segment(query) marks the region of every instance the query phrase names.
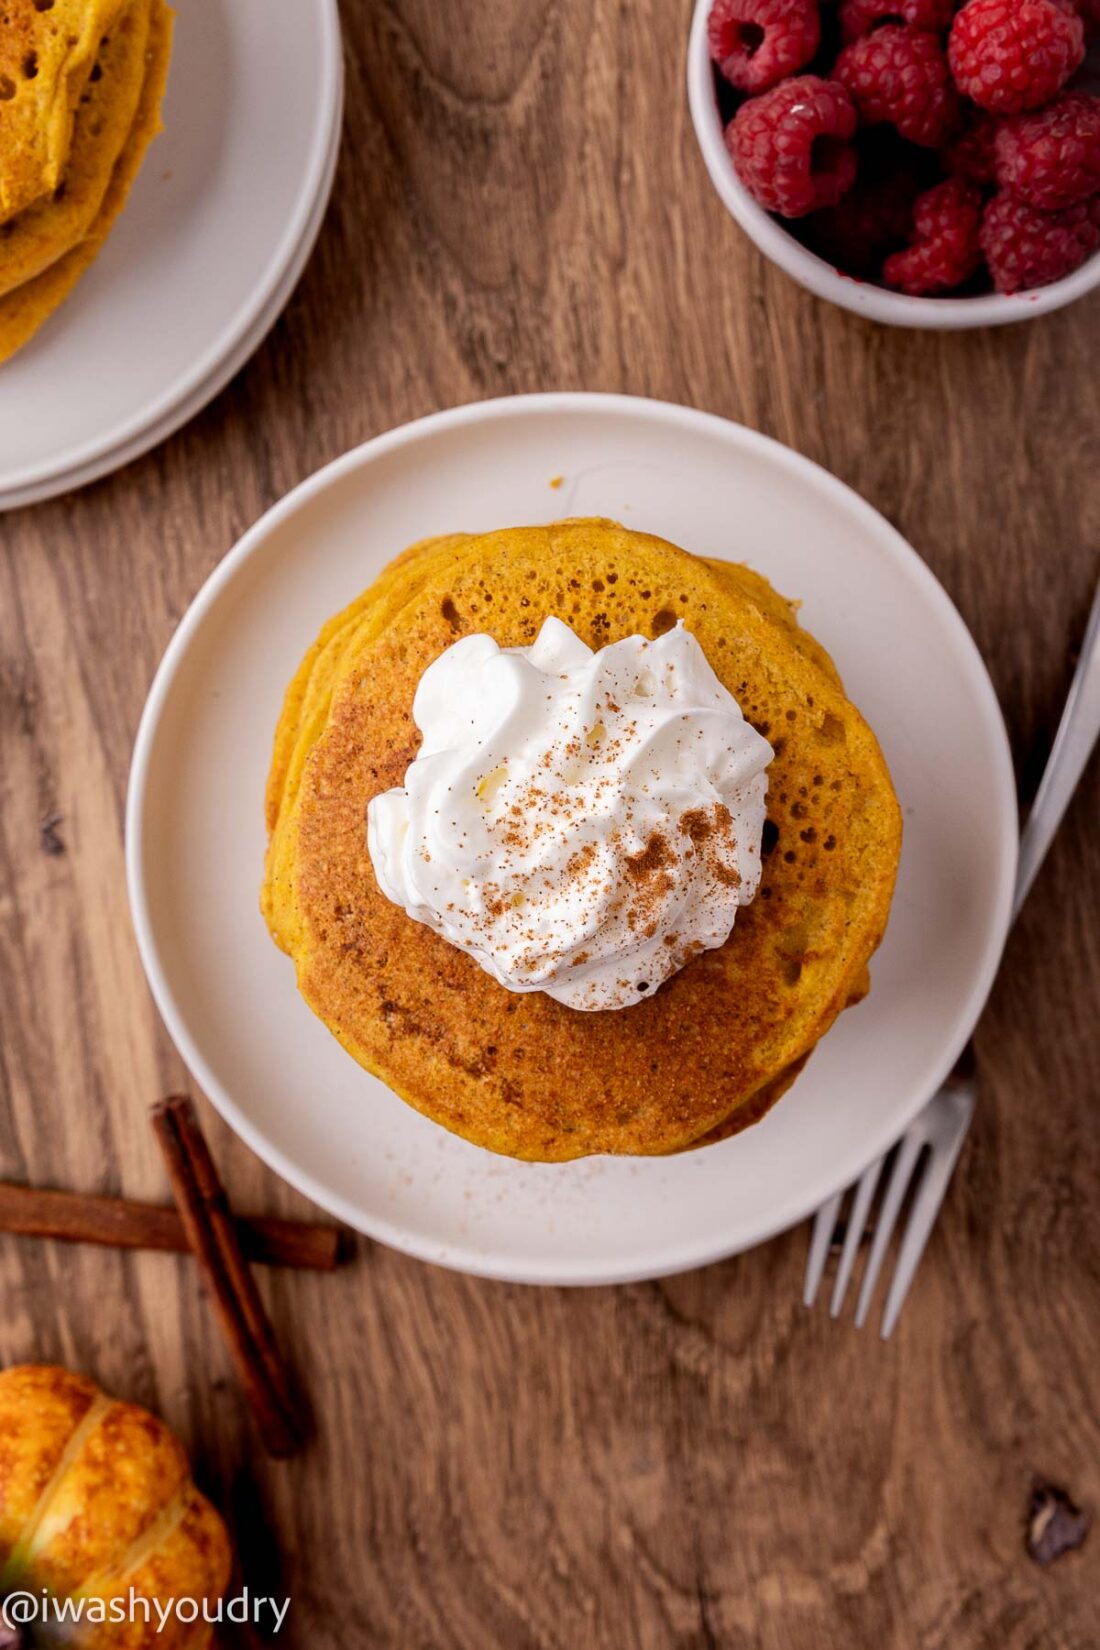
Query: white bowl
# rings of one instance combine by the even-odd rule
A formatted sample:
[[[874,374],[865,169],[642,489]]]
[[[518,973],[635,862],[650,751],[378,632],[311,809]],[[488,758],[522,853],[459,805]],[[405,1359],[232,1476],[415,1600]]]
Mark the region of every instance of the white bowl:
[[[1057,310],[1100,286],[1100,254],[1096,254],[1071,275],[1049,286],[1013,295],[995,294],[956,298],[919,298],[897,293],[844,274],[805,247],[751,197],[736,174],[724,142],[724,127],[717,101],[707,38],[707,19],[713,0],[697,0],[688,47],[688,95],[694,127],[712,183],[730,214],[764,254],[810,292],[856,314],[890,325],[924,329],[954,330],[1014,323]]]

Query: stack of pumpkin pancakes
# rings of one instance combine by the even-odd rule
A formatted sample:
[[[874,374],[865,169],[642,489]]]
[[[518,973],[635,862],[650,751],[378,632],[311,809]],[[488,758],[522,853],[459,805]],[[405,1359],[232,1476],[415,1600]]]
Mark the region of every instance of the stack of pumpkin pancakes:
[[[173,14],[163,0],[4,0],[0,42],[0,362],[14,354],[68,295],[101,248],[124,205],[148,145],[160,127],[160,109],[170,58]]]
[[[849,701],[827,652],[799,627],[793,607],[748,567],[700,558],[605,520],[572,520],[552,526],[432,539],[400,555],[365,593],[326,625],[289,687],[276,735],[267,796],[269,845],[261,905],[274,939],[294,959],[302,995],[350,1054],[418,1110],[474,1143],[518,1158],[555,1162],[594,1153],[663,1154],[720,1139],[759,1119],[788,1087],[837,1016],[869,990],[868,962],[885,929],[900,851],[901,816],[877,739]],[[682,619],[746,717],[772,744],[762,885],[724,945],[696,956],[651,996],[626,1009],[587,1013],[563,1006],[542,992],[511,993],[467,955],[388,900],[378,888],[367,845],[366,810],[373,796],[401,784],[420,742],[410,711],[422,672],[462,634],[484,631],[501,646],[530,646],[548,614],[562,619],[594,650],[633,634],[654,638]]]

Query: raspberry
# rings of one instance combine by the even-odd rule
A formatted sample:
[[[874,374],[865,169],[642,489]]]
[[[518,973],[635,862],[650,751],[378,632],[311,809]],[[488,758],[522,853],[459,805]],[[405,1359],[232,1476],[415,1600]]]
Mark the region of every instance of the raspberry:
[[[863,125],[890,123],[908,142],[937,149],[947,141],[959,120],[960,103],[940,41],[933,34],[891,24],[860,38],[840,51],[832,76],[850,92]]]
[[[708,18],[709,52],[727,81],[740,90],[751,93],[762,92],[803,67],[816,54],[820,39],[820,18],[817,0],[715,0]]]
[[[839,13],[842,38],[846,43],[865,35],[885,22],[906,24],[917,29],[946,32],[950,26],[956,9],[956,0],[843,0]]]
[[[982,222],[982,196],[977,186],[961,178],[951,178],[919,196],[914,209],[914,236],[908,248],[889,257],[884,266],[884,278],[888,284],[915,297],[950,290],[960,285],[976,272],[983,262],[979,236]]]
[[[981,232],[981,245],[998,292],[1011,293],[1041,287],[1064,278],[1085,262],[1100,246],[1100,196],[1053,213],[1043,212],[1004,190],[986,206]]]
[[[812,248],[844,273],[865,278],[877,273],[885,255],[906,244],[912,225],[913,203],[920,188],[913,173],[900,172],[887,178],[868,180],[860,176],[853,187],[836,206],[817,213],[807,221],[807,239]]]
[[[964,177],[972,182],[984,185],[994,184],[996,180],[994,147],[999,123],[986,112],[974,109],[970,112],[960,136],[943,152],[942,159],[948,174]]]
[[[955,17],[948,43],[948,59],[958,88],[980,106],[995,113],[1012,114],[1039,107],[1053,98],[1084,58],[1084,25],[1072,8],[1050,0],[970,0]]]
[[[856,112],[844,88],[811,75],[789,79],[765,94],[744,103],[726,131],[726,142],[737,173],[753,197],[766,208],[789,218],[801,217],[818,208],[835,204],[854,182],[857,164],[855,151],[850,142],[856,128]]]
[[[1030,204],[1045,210],[1059,210],[1100,191],[1100,99],[1088,95],[1070,93],[1038,112],[1021,115],[1002,123],[995,140],[996,181]]]

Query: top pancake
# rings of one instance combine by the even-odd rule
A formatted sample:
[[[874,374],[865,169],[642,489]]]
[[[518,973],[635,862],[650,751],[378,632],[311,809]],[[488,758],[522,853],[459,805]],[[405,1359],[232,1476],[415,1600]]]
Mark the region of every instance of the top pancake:
[[[481,1145],[519,1157],[554,1161],[596,1152],[660,1153],[688,1145],[724,1125],[770,1086],[776,1092],[864,982],[864,969],[885,927],[900,848],[900,815],[881,752],[819,646],[799,630],[789,605],[748,569],[709,564],[661,541],[603,521],[576,522],[428,542],[392,565],[371,590],[328,625],[291,686],[278,732],[267,803],[271,841],[263,902],[272,933],[294,958],[303,995],[354,1056],[426,1115]],[[461,634],[485,629],[503,646],[530,645],[547,614],[557,615],[594,648],[632,633],[655,636],[682,618],[747,717],[772,743],[764,881],[724,947],[695,958],[651,997],[626,1010],[584,1014],[537,993],[510,994],[468,957],[383,897],[366,848],[365,813],[371,797],[401,782],[420,741],[409,712],[424,668]]]
[[[0,224],[36,200],[53,193],[61,179],[69,151],[75,112],[104,35],[111,29],[123,10],[124,0],[5,0],[0,40]]]

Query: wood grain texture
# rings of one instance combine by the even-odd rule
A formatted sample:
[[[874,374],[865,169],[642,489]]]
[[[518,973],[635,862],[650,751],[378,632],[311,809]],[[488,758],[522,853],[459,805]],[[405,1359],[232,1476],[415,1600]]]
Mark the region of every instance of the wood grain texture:
[[[319,1416],[320,1440],[297,1462],[264,1460],[188,1261],[0,1240],[0,1360],[61,1359],[167,1416],[195,1450],[200,1478],[234,1523],[245,1580],[295,1598],[281,1642],[314,1650],[716,1650],[1097,1650],[1100,1535],[1045,1572],[1024,1555],[1023,1522],[1032,1474],[1048,1475],[1100,1513],[1100,1128],[1100,768],[1093,764],[1016,934],[978,1037],[983,1097],[963,1163],[895,1339],[887,1346],[799,1307],[805,1231],[698,1274],[614,1291],[535,1291],[453,1277],[363,1243],[358,1264],[334,1278],[262,1277],[277,1332],[293,1348]],[[317,251],[286,313],[254,360],[206,412],[151,456],[75,496],[0,519],[0,1176],[157,1199],[165,1192],[146,1105],[187,1079],[151,1007],[130,933],[123,878],[122,815],[130,748],[153,669],[191,596],[243,529],[301,477],[363,438],[431,409],[493,394],[566,387],[633,391],[712,409],[780,438],[846,479],[899,526],[941,577],[976,634],[1009,719],[1024,801],[1031,794],[1057,720],[1100,561],[1100,302],[1010,331],[938,336],[883,331],[819,304],[765,264],[720,209],[695,148],[683,89],[688,0],[376,0],[345,6],[349,117],[334,199]],[[283,1214],[307,1210],[205,1111],[212,1144],[238,1205]],[[43,852],[40,825],[53,813],[63,853]]]

